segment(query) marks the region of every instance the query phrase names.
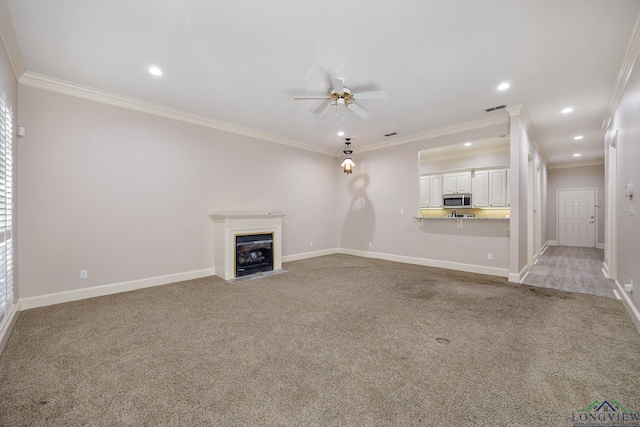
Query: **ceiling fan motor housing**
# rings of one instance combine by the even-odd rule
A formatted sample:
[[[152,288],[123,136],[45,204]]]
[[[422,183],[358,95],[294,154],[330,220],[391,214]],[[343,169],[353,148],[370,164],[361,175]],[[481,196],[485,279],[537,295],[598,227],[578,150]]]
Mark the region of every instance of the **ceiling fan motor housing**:
[[[343,104],[348,105],[353,101],[353,97],[350,90],[349,90],[345,88],[343,93],[339,94],[334,90],[332,90],[331,94],[331,98],[336,104],[340,104],[345,103]]]

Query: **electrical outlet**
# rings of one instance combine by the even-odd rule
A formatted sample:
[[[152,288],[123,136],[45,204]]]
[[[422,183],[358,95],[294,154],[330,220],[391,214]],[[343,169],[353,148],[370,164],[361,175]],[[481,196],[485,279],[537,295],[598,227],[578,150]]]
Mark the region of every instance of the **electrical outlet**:
[[[312,240],[310,243],[310,247],[313,247],[313,243]]]
[[[488,253],[488,260],[493,260],[493,255],[492,253]]]
[[[372,242],[369,242],[368,245],[370,248],[373,246]]]
[[[80,270],[80,279],[86,279],[87,277],[87,270]]]
[[[404,210],[402,207],[400,210],[400,214],[404,214]]]
[[[624,284],[624,290],[629,293],[632,293],[633,291],[633,279],[631,279],[629,284]]]

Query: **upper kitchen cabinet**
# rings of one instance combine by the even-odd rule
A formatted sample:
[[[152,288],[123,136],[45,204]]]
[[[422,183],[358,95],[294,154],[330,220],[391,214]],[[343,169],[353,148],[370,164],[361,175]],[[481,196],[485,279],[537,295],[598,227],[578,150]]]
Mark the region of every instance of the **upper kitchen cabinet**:
[[[508,189],[507,169],[501,169],[497,170],[489,170],[489,207],[508,207],[508,198],[507,187]]]
[[[422,176],[420,179],[420,209],[429,208],[441,208],[443,203],[442,196],[442,176],[438,175],[434,175],[430,176]]]
[[[443,189],[442,193],[445,194],[471,193],[471,172],[460,172],[456,173],[443,174]]]
[[[420,177],[420,208],[428,208],[429,206],[429,177],[427,176],[422,176],[424,177]]]
[[[508,169],[497,169],[495,170],[487,170],[475,171],[473,179],[472,192],[472,199],[473,207],[484,208],[509,207],[508,188]]]
[[[473,207],[489,207],[489,173],[488,169],[483,171],[476,171],[473,178],[472,183],[472,203]]]

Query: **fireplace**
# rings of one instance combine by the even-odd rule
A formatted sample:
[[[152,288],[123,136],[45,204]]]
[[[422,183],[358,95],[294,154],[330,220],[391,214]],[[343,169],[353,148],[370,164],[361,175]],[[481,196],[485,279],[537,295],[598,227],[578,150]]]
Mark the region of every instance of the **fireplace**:
[[[236,235],[236,277],[239,277],[273,270],[273,234],[267,234]]]
[[[214,266],[216,275],[228,281],[234,281],[238,278],[260,273],[271,272],[276,273],[282,271],[282,219],[285,215],[281,213],[217,213],[211,214],[214,224]]]

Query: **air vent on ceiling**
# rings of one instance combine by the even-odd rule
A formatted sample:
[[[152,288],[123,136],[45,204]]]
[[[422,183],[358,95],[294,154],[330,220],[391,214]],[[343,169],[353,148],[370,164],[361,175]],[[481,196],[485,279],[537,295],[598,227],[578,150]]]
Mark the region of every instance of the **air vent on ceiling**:
[[[503,109],[507,106],[505,105],[500,105],[498,106],[489,108],[484,111],[489,112],[497,110],[502,109]]]
[[[384,135],[385,137],[389,137],[392,136],[397,135],[397,132],[391,132],[393,133],[389,133]]]

